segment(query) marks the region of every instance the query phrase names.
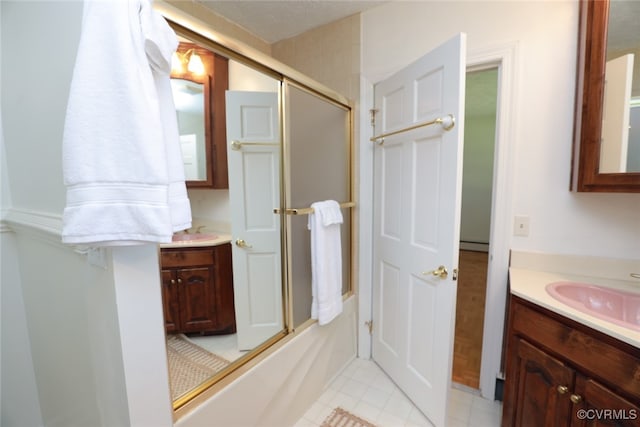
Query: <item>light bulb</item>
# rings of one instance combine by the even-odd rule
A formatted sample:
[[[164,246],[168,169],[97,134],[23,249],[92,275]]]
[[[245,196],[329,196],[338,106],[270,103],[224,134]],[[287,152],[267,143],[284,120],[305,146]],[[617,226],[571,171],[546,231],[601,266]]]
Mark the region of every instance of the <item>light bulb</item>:
[[[190,57],[189,62],[187,67],[188,71],[189,71],[196,74],[204,74],[205,70],[205,68],[201,58],[194,52]]]

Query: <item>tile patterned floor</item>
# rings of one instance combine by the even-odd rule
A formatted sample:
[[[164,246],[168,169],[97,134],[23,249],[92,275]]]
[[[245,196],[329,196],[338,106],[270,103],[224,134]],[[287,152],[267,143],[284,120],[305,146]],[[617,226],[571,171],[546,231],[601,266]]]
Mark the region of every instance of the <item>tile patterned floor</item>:
[[[295,427],[318,427],[336,406],[340,406],[360,417],[368,420],[380,427],[426,427],[433,426],[373,361],[356,358],[332,383],[296,424]],[[451,390],[447,426],[452,427],[500,427],[501,404],[455,388]]]
[[[197,335],[189,337],[190,340],[205,349],[217,355],[222,357],[231,362],[244,355],[246,351],[238,351],[237,337],[236,334],[229,334],[227,335],[222,335],[200,336]]]

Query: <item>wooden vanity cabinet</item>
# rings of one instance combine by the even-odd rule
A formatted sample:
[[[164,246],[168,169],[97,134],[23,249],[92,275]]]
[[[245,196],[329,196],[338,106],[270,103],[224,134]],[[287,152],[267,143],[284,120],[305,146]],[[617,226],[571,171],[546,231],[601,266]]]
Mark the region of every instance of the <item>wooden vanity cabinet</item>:
[[[640,349],[545,309],[515,296],[510,297],[506,360],[506,370],[502,427],[610,426],[631,427],[640,425]]]
[[[161,248],[161,270],[164,318],[167,333],[209,333],[214,334],[232,333],[236,332],[231,257],[231,244],[224,244],[219,246],[179,248]]]

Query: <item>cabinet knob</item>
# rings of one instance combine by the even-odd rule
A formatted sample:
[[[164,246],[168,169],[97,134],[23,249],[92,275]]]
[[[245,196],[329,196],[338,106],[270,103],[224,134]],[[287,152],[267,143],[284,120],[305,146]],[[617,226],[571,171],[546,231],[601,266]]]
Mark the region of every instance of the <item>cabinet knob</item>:
[[[178,278],[177,281],[178,284],[181,284],[182,283],[182,279],[180,278]]]
[[[170,283],[173,285],[177,284],[176,283],[176,280],[175,279],[171,279]]]
[[[576,394],[572,394],[570,397],[570,400],[575,404],[580,403],[582,401],[582,397],[581,396]]]
[[[564,394],[568,392],[568,387],[563,385],[559,385],[557,388],[558,393],[560,394]]]

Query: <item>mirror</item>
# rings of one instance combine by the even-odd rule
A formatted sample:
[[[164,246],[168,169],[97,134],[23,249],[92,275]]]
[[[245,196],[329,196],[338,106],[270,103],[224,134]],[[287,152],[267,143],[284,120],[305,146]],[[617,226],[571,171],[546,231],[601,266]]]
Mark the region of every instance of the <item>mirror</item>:
[[[640,2],[613,0],[610,4],[607,31],[605,82],[603,108],[603,123],[600,160],[600,173],[609,173],[640,172],[640,101],[640,35],[638,24],[640,20]]]
[[[580,12],[577,89],[576,94],[576,112],[572,180],[572,190],[588,192],[640,192],[640,65],[640,42],[640,33],[634,30],[640,17],[640,3],[620,0],[591,1],[580,0]]]
[[[333,199],[342,202],[351,201],[351,108],[320,90],[299,84],[262,64],[227,49],[178,26],[177,31],[183,38],[182,46],[224,62],[226,72],[225,89],[207,102],[207,81],[172,73],[177,99],[183,91],[196,98],[202,88],[205,105],[202,110],[205,117],[208,104],[213,103],[214,119],[226,118],[222,126],[225,136],[222,145],[213,138],[213,151],[224,149],[224,167],[228,174],[228,188],[211,191],[207,189],[189,190],[194,226],[190,235],[180,235],[180,242],[161,249],[162,287],[170,382],[174,409],[178,409],[215,384],[215,389],[223,386],[220,380],[287,335],[301,331],[315,322],[311,320],[311,261],[307,214],[286,214],[283,198],[296,208],[305,208],[315,201]],[[351,217],[348,209],[343,211],[342,241],[343,295],[351,291]],[[208,127],[200,120],[191,128],[184,119],[181,125],[181,135],[193,135]],[[220,245],[210,246],[198,244],[198,235],[221,235]],[[209,282],[213,292],[201,290]],[[214,168],[218,168],[221,157],[217,156]],[[199,45],[188,42],[187,37],[198,41]],[[182,240],[196,240],[183,246]],[[219,131],[217,120],[212,127]]]
[[[281,155],[280,80],[232,59],[226,59],[227,79],[220,103],[216,106],[218,114],[224,109],[224,134],[228,140],[219,147],[225,150],[224,169],[229,172],[228,189],[190,191],[194,229],[200,230],[183,237],[197,239],[199,234],[220,236],[224,239],[220,245],[200,248],[188,244],[161,250],[163,297],[172,398],[176,409],[256,354],[254,351],[286,334],[283,284],[281,270],[281,216],[274,214],[274,208],[280,207]],[[202,136],[212,130],[205,125],[213,97],[207,96],[209,79],[206,73],[172,73],[172,84],[180,131],[186,175],[206,179],[205,168],[197,159],[212,159],[205,144]],[[201,57],[223,56],[191,43],[181,42],[180,46],[185,55],[183,70],[187,68],[194,51]],[[221,166],[219,158],[213,168]],[[181,260],[174,262],[170,255]]]
[[[207,157],[205,137],[206,128],[205,121],[205,107],[206,103],[204,93],[207,89],[204,84],[180,78],[171,78],[171,85],[178,121],[180,142],[182,153],[186,181],[207,181],[206,161]]]
[[[228,85],[227,59],[188,41],[181,41],[172,59],[171,80],[172,92],[177,113],[179,133],[185,169],[186,184],[188,188],[212,188],[223,189],[228,187],[226,156],[226,144],[224,98],[224,93]]]

